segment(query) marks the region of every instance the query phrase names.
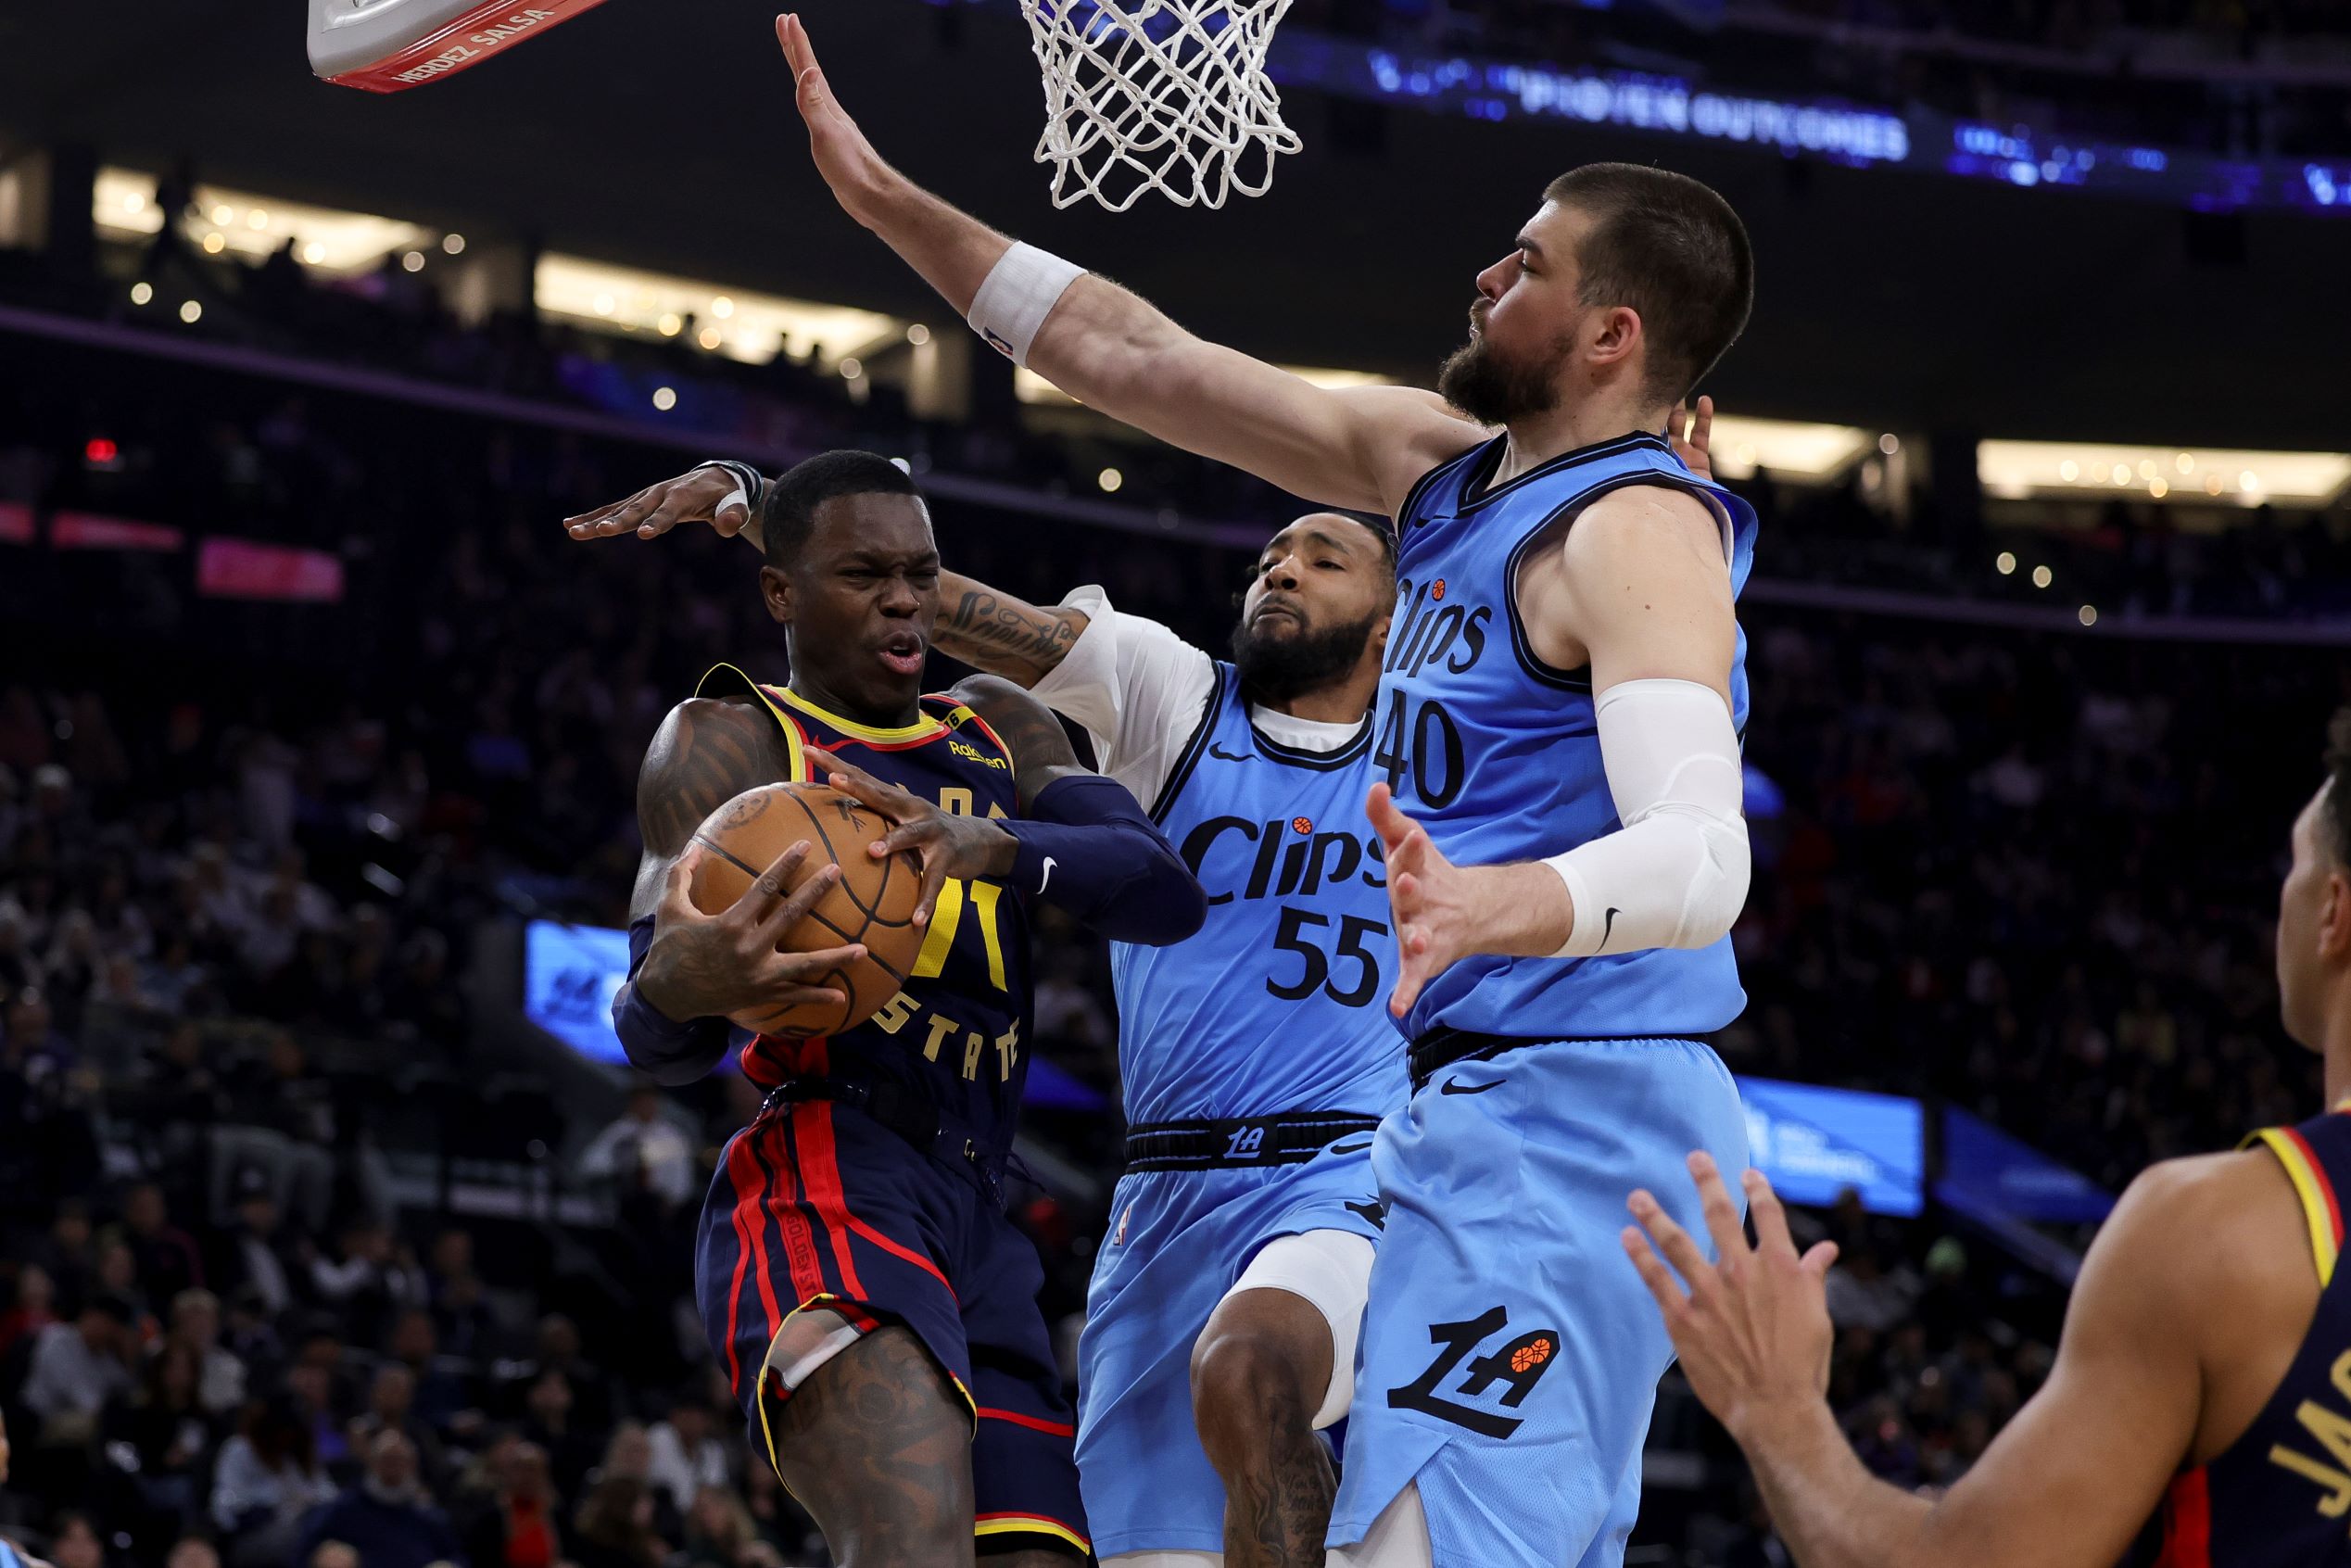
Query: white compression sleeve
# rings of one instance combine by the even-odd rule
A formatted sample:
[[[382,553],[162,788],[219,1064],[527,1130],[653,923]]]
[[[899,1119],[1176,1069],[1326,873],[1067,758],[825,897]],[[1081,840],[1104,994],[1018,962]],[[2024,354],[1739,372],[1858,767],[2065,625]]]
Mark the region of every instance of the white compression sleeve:
[[[1698,948],[1726,934],[1744,904],[1751,875],[1749,835],[1742,810],[1743,769],[1731,714],[1721,695],[1699,683],[1675,678],[1623,682],[1600,693],[1596,705],[1598,738],[1621,828],[1546,861],[1565,881],[1574,905],[1574,929],[1556,956],[1582,957],[1654,948]]]

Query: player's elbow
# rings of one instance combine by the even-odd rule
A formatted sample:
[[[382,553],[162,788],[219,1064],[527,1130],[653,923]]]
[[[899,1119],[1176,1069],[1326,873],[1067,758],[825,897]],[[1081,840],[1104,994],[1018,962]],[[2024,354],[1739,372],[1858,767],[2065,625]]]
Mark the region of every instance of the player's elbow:
[[[1742,912],[1751,880],[1751,854],[1749,831],[1743,815],[1720,816],[1694,812],[1681,819],[1684,830],[1694,840],[1690,847],[1694,866],[1685,900],[1682,918],[1671,946],[1686,949],[1706,948],[1728,935]]]
[[[1116,940],[1140,945],[1167,946],[1194,936],[1205,922],[1207,905],[1204,888],[1169,847],[1157,844],[1097,925],[1104,934]]]

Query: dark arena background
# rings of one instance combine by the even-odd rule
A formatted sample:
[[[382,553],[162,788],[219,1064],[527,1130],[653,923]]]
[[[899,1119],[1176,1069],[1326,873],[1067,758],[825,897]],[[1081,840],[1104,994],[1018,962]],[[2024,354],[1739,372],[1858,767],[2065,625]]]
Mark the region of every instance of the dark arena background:
[[[292,4],[131,0],[0,9],[0,1405],[11,1444],[0,1536],[61,1568],[781,1568],[832,1561],[746,1435],[692,1308],[694,1220],[719,1147],[759,1105],[739,1075],[659,1091],[630,1076],[606,1011],[625,970],[637,765],[662,714],[719,660],[783,665],[740,546],[693,526],[657,542],[575,543],[560,521],[715,456],[777,470],[835,446],[899,458],[928,495],[946,566],[1049,605],[1085,582],[1219,651],[1259,543],[1300,508],[1269,486],[1131,434],[994,355],[835,205],[813,170],[765,10],[727,0],[615,0],[428,90],[378,97],[313,79]],[[1302,144],[1264,196],[1206,209],[1055,209],[1037,165],[1038,72],[1015,0],[809,0],[804,15],[841,96],[905,173],[1008,231],[1120,280],[1197,332],[1332,384],[1430,383],[1485,268],[1553,174],[1596,158],[1661,164],[1714,184],[1747,221],[1759,263],[1753,323],[1713,376],[1715,472],[1762,516],[1756,572],[1739,604],[1755,695],[1744,742],[1755,875],[1734,937],[1749,1005],[1715,1044],[1739,1081],[1755,1160],[1793,1205],[1799,1235],[1838,1240],[1830,1403],[1871,1471],[1911,1488],[1950,1486],[2045,1379],[2082,1250],[2133,1175],[2320,1107],[2319,1063],[2283,1038],[2270,951],[2289,824],[2316,784],[2327,715],[2351,698],[2351,19],[2319,0],[1296,0],[1269,65]],[[1043,1298],[1073,1393],[1087,1280],[1122,1157],[1116,1012],[1105,944],[1038,904],[1035,1031],[1013,1214],[1045,1259]],[[1675,1372],[1659,1393],[1628,1564],[1786,1563],[1739,1453]],[[416,1448],[431,1530],[338,1549],[330,1530],[387,1427]]]

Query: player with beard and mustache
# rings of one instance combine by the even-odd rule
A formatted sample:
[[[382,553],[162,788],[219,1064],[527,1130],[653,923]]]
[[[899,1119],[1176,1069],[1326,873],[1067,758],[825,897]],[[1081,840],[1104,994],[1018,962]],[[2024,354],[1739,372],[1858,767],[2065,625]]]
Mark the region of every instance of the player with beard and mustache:
[[[1270,539],[1252,566],[1224,664],[1157,623],[1112,609],[1102,588],[1088,585],[1049,609],[945,571],[933,646],[977,668],[1012,680],[1088,729],[1102,768],[1152,807],[1212,898],[1203,932],[1169,951],[1119,950],[1121,1061],[1134,1162],[1115,1200],[1081,1349],[1079,1469],[1097,1552],[1122,1568],[1192,1568],[1221,1552],[1227,1565],[1320,1563],[1334,1486],[1331,1458],[1315,1433],[1345,1413],[1379,1214],[1365,1128],[1403,1102],[1406,1084],[1391,1026],[1370,1004],[1394,962],[1375,836],[1359,831],[1360,851],[1294,825],[1332,806],[1350,816],[1374,776],[1367,719],[1394,601],[1393,537],[1377,525],[1329,512],[1299,517]],[[747,463],[708,464],[566,522],[573,537],[652,537],[697,521],[757,542],[759,476]],[[1680,456],[1705,474],[1713,406],[1702,399]],[[1296,873],[1259,858],[1261,844],[1305,839]],[[1231,1151],[1254,1129],[1265,1135],[1245,1157]],[[1264,970],[1226,993],[1217,977]]]
[[[1673,1181],[1691,1147],[1744,1165],[1745,1122],[1729,1073],[1701,1038],[1735,1020],[1745,1003],[1728,938],[1750,879],[1739,749],[1748,690],[1735,601],[1752,565],[1753,509],[1677,461],[1665,436],[1671,413],[1741,333],[1753,299],[1753,258],[1738,216],[1701,183],[1652,167],[1593,163],[1561,174],[1477,284],[1470,345],[1447,366],[1438,393],[1386,386],[1332,390],[1191,335],[1135,294],[991,228],[917,186],[882,159],[834,95],[797,17],[777,22],[816,168],[846,213],[889,246],[997,348],[1095,411],[1322,505],[1397,519],[1398,595],[1371,727],[1375,782],[1365,804],[1383,842],[1399,974],[1388,1005],[1409,1044],[1413,1097],[1382,1124],[1372,1158],[1387,1219],[1372,1278],[1330,1545],[1333,1563],[1497,1567],[1618,1564],[1639,1494],[1639,1448],[1671,1343],[1615,1236],[1625,1187],[1671,1193],[1698,1234],[1696,1202]]]

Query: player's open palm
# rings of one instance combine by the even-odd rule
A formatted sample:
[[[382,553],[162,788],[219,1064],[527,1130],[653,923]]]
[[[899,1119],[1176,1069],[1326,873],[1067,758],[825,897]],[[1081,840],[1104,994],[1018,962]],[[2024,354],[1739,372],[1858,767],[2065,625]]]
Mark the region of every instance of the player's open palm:
[[[1825,1300],[1825,1278],[1838,1252],[1835,1243],[1823,1241],[1800,1256],[1790,1236],[1784,1209],[1761,1172],[1748,1170],[1744,1186],[1759,1241],[1749,1246],[1735,1205],[1712,1157],[1697,1151],[1688,1159],[1705,1224],[1720,1261],[1709,1263],[1699,1245],[1646,1189],[1633,1192],[1627,1205],[1639,1225],[1624,1230],[1622,1242],[1660,1308],[1684,1372],[1703,1404],[1741,1442],[1775,1420],[1809,1409],[1827,1387],[1833,1329]]]
[[[808,129],[813,160],[844,209],[862,224],[869,225],[867,200],[897,177],[833,95],[803,27],[795,14],[777,16],[776,32],[795,80],[795,101]]]
[[[805,953],[778,951],[778,945],[841,877],[839,867],[828,865],[788,891],[811,846],[805,840],[792,845],[753,880],[726,911],[708,916],[696,907],[689,891],[704,850],[694,844],[672,865],[656,914],[654,935],[636,981],[638,995],[674,1020],[725,1017],[746,1024],[801,1005],[831,1005],[845,1000],[840,990],[812,983],[862,958],[866,949],[856,943]]]
[[[564,519],[564,527],[572,538],[583,540],[609,537],[630,532],[642,538],[656,537],[682,523],[709,522],[722,537],[735,537],[751,522],[751,507],[733,475],[724,469],[705,466],[645,487],[626,499]]]
[[[1399,811],[1385,782],[1372,785],[1366,805],[1371,820],[1383,841],[1393,929],[1397,942],[1399,975],[1389,1002],[1391,1012],[1400,1018],[1409,1010],[1425,985],[1452,964],[1480,949],[1476,934],[1482,928],[1475,901],[1479,891],[1476,880],[1438,853],[1425,829]]]

